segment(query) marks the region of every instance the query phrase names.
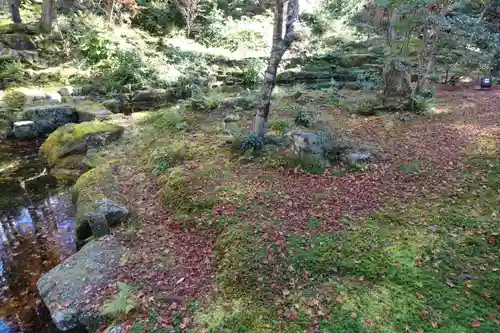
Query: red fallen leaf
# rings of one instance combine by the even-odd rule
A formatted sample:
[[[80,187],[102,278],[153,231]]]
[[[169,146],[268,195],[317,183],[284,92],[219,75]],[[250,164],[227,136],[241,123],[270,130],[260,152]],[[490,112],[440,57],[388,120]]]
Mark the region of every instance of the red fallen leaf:
[[[371,319],[367,319],[365,320],[364,321],[365,325],[370,326],[372,325],[372,320]]]
[[[470,324],[469,322],[469,326],[477,328],[478,327],[480,327],[480,322],[477,320],[472,321]]]
[[[489,298],[490,296],[489,292],[485,291],[482,295],[484,298]]]
[[[284,247],[284,241],[283,239],[280,239],[276,240],[276,245],[280,247],[282,250]]]

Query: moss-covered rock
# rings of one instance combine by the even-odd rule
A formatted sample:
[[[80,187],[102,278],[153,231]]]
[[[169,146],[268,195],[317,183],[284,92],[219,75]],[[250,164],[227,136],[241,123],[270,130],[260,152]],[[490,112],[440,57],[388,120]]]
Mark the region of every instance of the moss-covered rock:
[[[78,121],[81,122],[91,121],[97,119],[109,119],[112,114],[113,113],[101,104],[90,99],[76,97],[67,101],[68,105],[75,109],[78,117]]]
[[[122,127],[110,123],[95,121],[93,122],[86,122],[78,124],[70,124],[60,127],[49,136],[40,149],[40,153],[42,157],[48,164],[51,168],[68,169],[75,169],[84,171],[87,167],[84,165],[83,161],[89,149],[98,149],[107,144],[120,138],[124,130]]]
[[[72,198],[75,204],[77,213],[76,220],[76,231],[78,240],[83,240],[91,236],[99,237],[108,233],[110,227],[126,221],[129,216],[129,212],[127,208],[117,200],[117,193],[119,193],[119,187],[115,179],[115,174],[118,169],[118,165],[104,164],[88,171],[81,176],[73,187],[72,192]]]

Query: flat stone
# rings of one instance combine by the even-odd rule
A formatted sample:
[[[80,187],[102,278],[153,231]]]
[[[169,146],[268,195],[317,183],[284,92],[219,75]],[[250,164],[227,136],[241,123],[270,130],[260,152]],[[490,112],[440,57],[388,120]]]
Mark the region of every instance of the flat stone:
[[[50,312],[53,321],[57,328],[64,332],[83,327],[97,327],[103,320],[98,309],[92,309],[85,305],[93,300],[89,299],[88,292],[92,290],[97,290],[114,281],[116,273],[116,268],[119,264],[121,258],[128,250],[112,236],[107,236],[100,239],[89,242],[78,252],[65,260],[40,278],[37,283],[39,293]]]
[[[39,134],[49,134],[59,127],[66,124],[77,122],[78,118],[75,109],[68,105],[47,104],[45,105],[39,105],[30,107],[25,109],[23,115],[23,119],[33,121]]]
[[[45,97],[47,102],[52,103],[61,103],[62,101],[62,96],[57,92],[53,93],[46,93]]]
[[[13,131],[15,138],[23,140],[30,139],[38,137],[40,135],[36,129],[35,123],[32,121],[17,121],[19,122],[14,122],[13,127]]]
[[[91,121],[97,119],[106,120],[110,118],[113,113],[104,107],[103,105],[88,98],[76,97],[67,102],[75,109],[78,117],[78,121],[81,122]]]

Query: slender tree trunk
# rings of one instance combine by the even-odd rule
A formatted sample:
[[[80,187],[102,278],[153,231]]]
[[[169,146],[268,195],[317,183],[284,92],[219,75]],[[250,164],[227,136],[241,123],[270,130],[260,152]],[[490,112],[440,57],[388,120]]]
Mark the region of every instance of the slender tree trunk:
[[[9,0],[9,5],[11,14],[11,18],[14,23],[22,23],[20,12],[20,0]]]
[[[56,0],[44,0],[42,4],[42,12],[40,21],[40,25],[41,29],[45,32],[50,33],[52,29],[52,25],[55,18],[56,2]]]
[[[433,34],[430,36],[426,26],[424,26],[424,34],[423,47],[420,58],[419,65],[419,76],[416,87],[415,86],[414,94],[417,94],[424,89],[427,81],[427,78],[433,66],[434,56],[435,51],[439,37],[443,20],[444,20],[450,4],[450,0],[445,0],[443,4],[438,17],[432,27]]]
[[[113,18],[113,14],[115,5],[115,0],[107,0],[106,7],[106,19],[108,22],[112,22]]]
[[[290,47],[294,39],[294,25],[298,18],[299,10],[299,0],[276,0],[275,17],[274,21],[273,42],[271,52],[266,71],[265,70],[264,79],[260,94],[260,104],[254,120],[253,131],[261,136],[265,136],[267,129],[267,122],[270,108],[272,93],[275,86],[277,70],[284,54]],[[284,8],[286,1],[287,3],[286,17],[285,24],[285,32],[283,36]]]

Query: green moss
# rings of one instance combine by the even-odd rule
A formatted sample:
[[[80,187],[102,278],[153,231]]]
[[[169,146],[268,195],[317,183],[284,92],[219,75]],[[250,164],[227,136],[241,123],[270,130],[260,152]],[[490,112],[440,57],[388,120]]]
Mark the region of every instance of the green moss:
[[[91,100],[86,99],[84,100],[76,99],[72,99],[68,101],[67,100],[67,104],[75,108],[79,118],[79,121],[90,121],[96,119],[108,119],[113,113],[107,109],[101,104]]]
[[[111,133],[119,137],[123,131],[122,127],[112,124],[104,122],[84,122],[86,123],[74,124],[70,124],[60,127],[50,135],[41,147],[40,150],[42,157],[52,166],[57,166],[76,163],[78,157],[71,156],[71,158],[62,163],[60,158],[66,149],[72,145],[83,143],[90,133]]]
[[[25,101],[25,95],[23,92],[16,90],[7,90],[4,95],[3,100],[4,104],[13,110],[17,110],[21,109],[24,105]]]
[[[73,192],[73,200],[76,201],[77,200],[96,199],[105,197],[103,187],[113,182],[113,174],[110,165],[106,164],[92,169],[86,172],[79,177],[72,190]]]

